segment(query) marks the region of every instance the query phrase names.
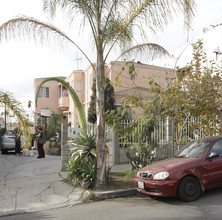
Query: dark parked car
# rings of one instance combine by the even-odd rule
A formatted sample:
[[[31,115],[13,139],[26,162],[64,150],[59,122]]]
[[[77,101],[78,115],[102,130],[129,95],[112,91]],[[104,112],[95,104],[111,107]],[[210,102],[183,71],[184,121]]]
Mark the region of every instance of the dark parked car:
[[[193,201],[198,199],[203,192],[207,189],[218,187],[222,186],[222,136],[216,136],[214,137],[210,137],[193,141],[184,147],[175,158],[173,158],[161,161],[143,168],[137,173],[137,178],[135,179],[135,183],[139,192],[155,196],[162,196],[166,197],[171,196],[178,196],[181,200],[188,201]]]
[[[1,142],[2,140],[2,154],[6,154],[8,150],[15,150],[15,135],[13,131],[14,130],[7,130],[3,136],[0,138],[2,138]]]

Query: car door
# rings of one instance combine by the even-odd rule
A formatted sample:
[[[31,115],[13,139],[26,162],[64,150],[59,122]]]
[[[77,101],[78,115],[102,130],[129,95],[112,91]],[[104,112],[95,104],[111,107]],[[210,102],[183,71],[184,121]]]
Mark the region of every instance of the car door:
[[[15,136],[13,132],[14,131],[8,130],[3,137],[2,144],[4,149],[15,149]]]
[[[214,187],[222,185],[222,139],[218,140],[218,142],[217,140],[211,148],[207,155],[206,162],[207,173],[208,187]],[[211,158],[208,158],[209,156],[212,152],[214,152],[218,153],[219,156]]]

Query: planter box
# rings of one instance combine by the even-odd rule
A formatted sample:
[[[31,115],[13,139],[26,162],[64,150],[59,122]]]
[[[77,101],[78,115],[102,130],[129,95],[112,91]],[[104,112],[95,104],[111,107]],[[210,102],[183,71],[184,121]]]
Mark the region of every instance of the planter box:
[[[48,148],[48,155],[52,155],[59,156],[61,155],[61,149],[59,148]]]

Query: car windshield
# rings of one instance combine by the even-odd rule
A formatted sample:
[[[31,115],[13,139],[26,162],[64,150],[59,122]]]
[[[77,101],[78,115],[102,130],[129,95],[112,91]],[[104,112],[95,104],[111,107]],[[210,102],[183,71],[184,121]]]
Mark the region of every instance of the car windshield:
[[[190,143],[183,148],[181,150],[176,157],[181,158],[189,157],[193,158],[197,158],[202,157],[208,146],[209,146],[210,142],[209,140],[200,140],[198,141],[194,141]]]
[[[15,135],[14,134],[12,130],[8,130],[6,133],[6,135],[11,136]]]

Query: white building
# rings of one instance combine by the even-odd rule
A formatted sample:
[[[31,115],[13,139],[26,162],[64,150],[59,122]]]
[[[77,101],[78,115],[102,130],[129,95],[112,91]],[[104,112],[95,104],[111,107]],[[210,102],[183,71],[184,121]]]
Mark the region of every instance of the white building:
[[[208,29],[204,28],[202,36],[199,37],[179,47],[169,53],[173,55],[170,57],[164,56],[151,62],[150,64],[164,67],[168,68],[183,67],[189,63],[192,59],[193,57],[192,52],[193,54],[192,44],[196,43],[200,38],[203,42],[203,46],[205,50],[208,62],[212,60],[213,60],[217,61],[220,66],[222,66],[222,23]]]

